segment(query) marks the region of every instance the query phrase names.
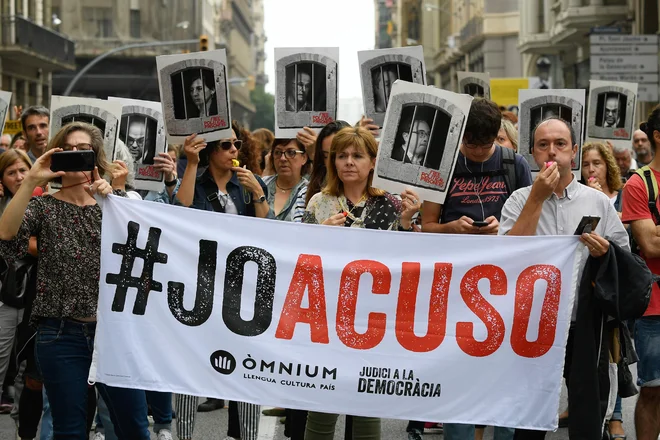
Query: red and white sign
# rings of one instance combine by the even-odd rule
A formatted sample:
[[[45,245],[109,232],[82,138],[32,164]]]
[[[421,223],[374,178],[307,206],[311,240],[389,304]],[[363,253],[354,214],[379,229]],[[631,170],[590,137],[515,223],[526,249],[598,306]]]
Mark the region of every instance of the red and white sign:
[[[465,236],[395,232],[296,224],[219,214],[110,196],[104,204],[100,293],[96,345],[96,370],[90,371],[90,379],[115,386],[173,392],[327,412],[400,419],[481,424],[548,430],[556,428],[564,354],[577,275],[575,264],[578,237]]]

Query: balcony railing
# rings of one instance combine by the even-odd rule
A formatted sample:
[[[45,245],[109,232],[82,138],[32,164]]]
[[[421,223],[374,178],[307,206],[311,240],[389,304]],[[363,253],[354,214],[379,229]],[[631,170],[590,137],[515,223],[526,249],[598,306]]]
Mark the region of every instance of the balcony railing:
[[[20,48],[61,64],[70,65],[75,65],[75,46],[73,41],[58,33],[44,27],[40,26],[29,20],[21,16],[1,16],[0,19],[2,46],[6,47],[13,46]]]
[[[460,41],[466,43],[472,38],[483,34],[483,17],[479,16],[475,16],[469,20],[465,26],[461,29],[460,34]]]

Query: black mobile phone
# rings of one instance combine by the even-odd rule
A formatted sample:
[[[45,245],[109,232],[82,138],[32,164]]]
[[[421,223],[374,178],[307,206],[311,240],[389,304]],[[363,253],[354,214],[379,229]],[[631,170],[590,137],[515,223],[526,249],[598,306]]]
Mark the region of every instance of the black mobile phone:
[[[595,230],[600,220],[600,217],[587,216],[583,216],[574,234],[575,235],[581,235],[585,233],[589,233]]]
[[[481,227],[485,227],[489,225],[489,223],[484,221],[473,221],[473,226],[480,228]]]
[[[81,151],[63,151],[54,153],[51,157],[51,164],[50,169],[55,172],[62,171],[68,172],[87,171],[93,171],[96,163],[96,158],[94,150],[83,150]]]

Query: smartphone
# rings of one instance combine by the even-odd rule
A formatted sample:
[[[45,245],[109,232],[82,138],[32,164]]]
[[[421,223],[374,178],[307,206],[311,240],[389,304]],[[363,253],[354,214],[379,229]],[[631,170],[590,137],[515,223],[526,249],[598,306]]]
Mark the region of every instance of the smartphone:
[[[81,151],[66,151],[54,153],[51,157],[51,164],[50,169],[55,172],[62,171],[70,172],[85,171],[93,171],[96,164],[96,158],[94,150],[83,150]]]
[[[485,227],[489,225],[489,223],[484,221],[473,221],[473,226],[478,227],[478,228]]]
[[[595,230],[600,220],[600,217],[587,216],[583,216],[574,234],[575,235],[581,235],[585,233],[589,233]]]

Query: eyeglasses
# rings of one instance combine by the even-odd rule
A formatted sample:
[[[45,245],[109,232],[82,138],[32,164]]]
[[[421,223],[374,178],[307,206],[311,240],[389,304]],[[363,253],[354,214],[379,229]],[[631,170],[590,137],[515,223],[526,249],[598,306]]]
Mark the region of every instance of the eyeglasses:
[[[65,151],[70,151],[74,148],[79,151],[90,150],[92,150],[92,145],[89,143],[79,143],[74,145],[66,144],[61,145],[61,148]]]
[[[285,151],[279,150],[274,150],[273,155],[274,159],[279,159],[281,158],[283,154],[287,157],[285,158],[291,159],[295,158],[296,154],[304,154],[304,151],[289,149]]]
[[[236,139],[234,140],[224,140],[219,142],[218,145],[224,150],[229,150],[233,147],[232,146],[236,148],[239,151],[244,141]]]

